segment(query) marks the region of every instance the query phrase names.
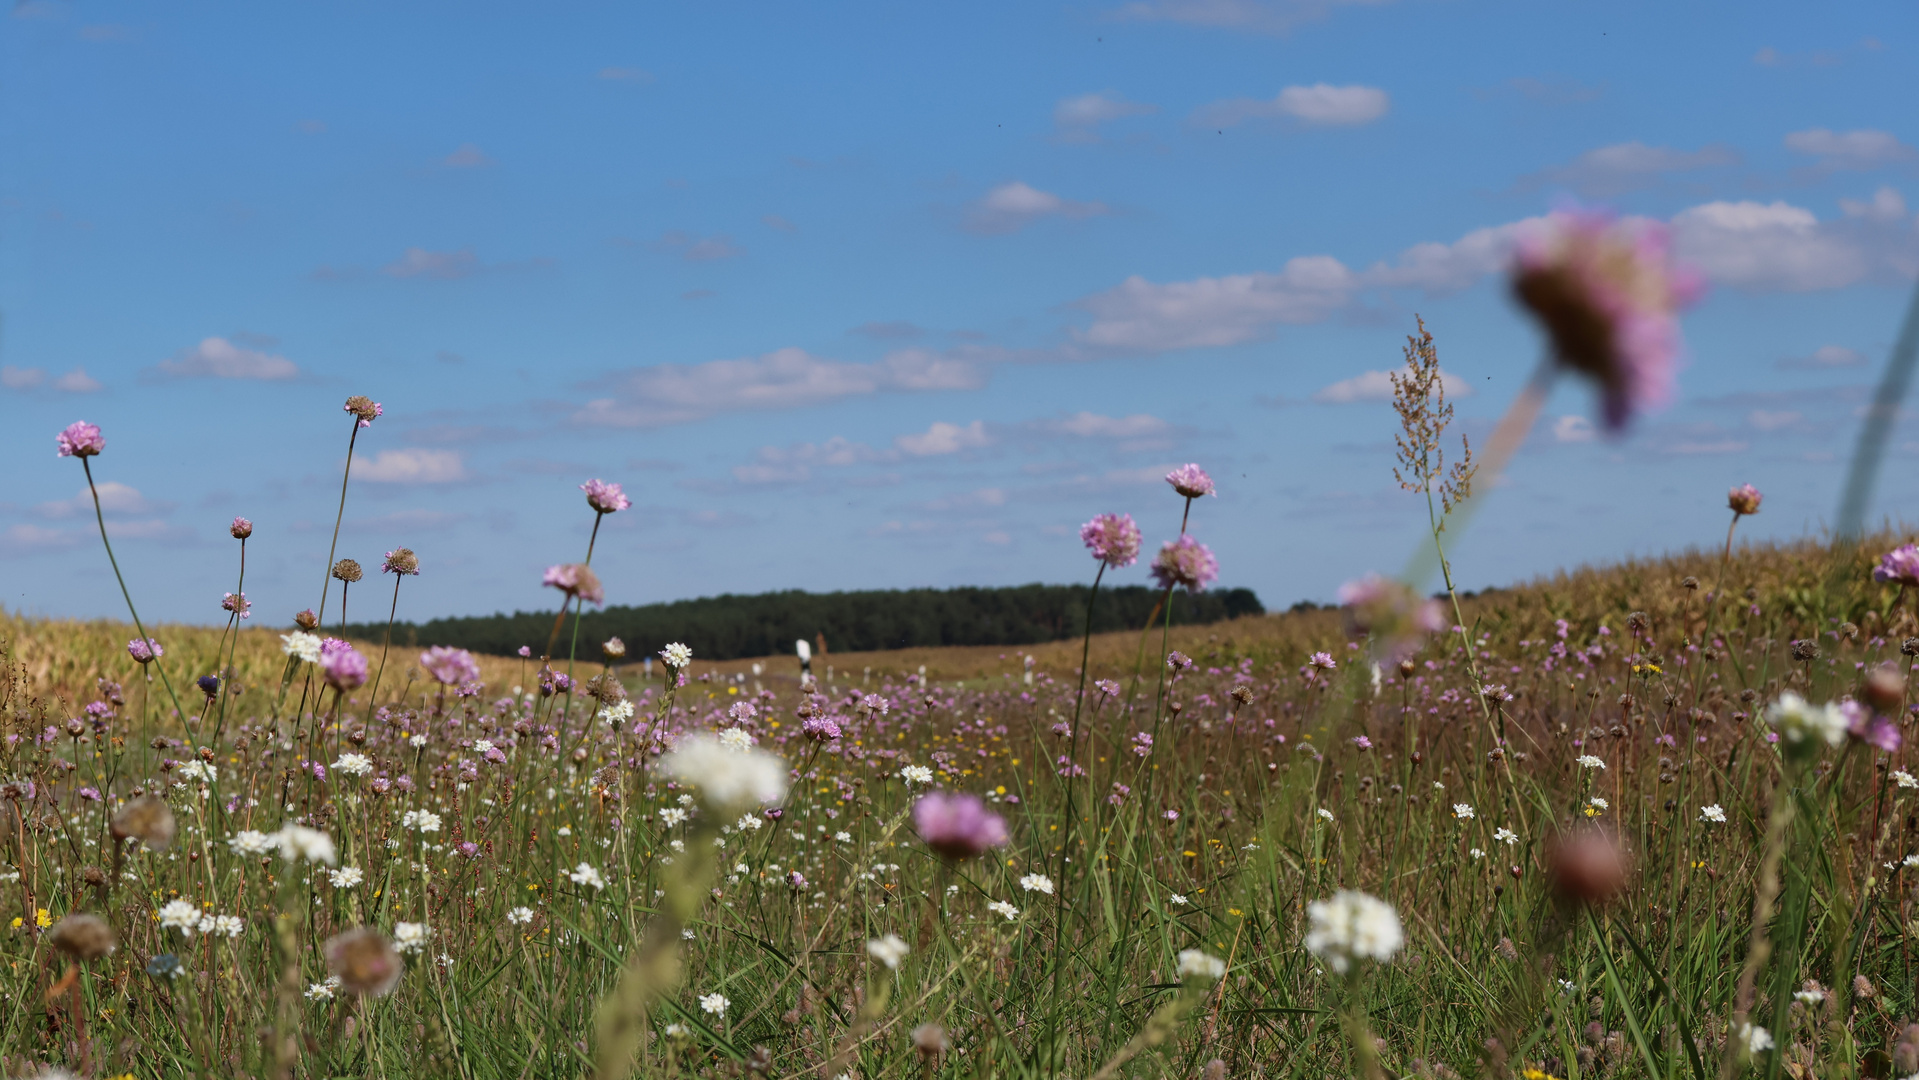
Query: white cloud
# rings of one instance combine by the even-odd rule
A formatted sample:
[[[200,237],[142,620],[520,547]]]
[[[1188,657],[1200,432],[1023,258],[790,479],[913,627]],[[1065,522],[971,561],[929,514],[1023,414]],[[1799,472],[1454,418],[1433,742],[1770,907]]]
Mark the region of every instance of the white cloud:
[[[722,413],[798,408],[885,391],[932,391],[977,389],[985,383],[989,366],[1004,357],[996,350],[972,348],[938,352],[922,349],[899,349],[872,365],[821,358],[793,346],[755,357],[712,361],[691,365],[664,364],[634,369],[616,378],[613,395],[591,400],[574,416],[579,422],[622,427],[652,427],[691,422]]]
[[[1334,8],[1388,2],[1384,0],[1134,0],[1113,11],[1113,17],[1137,21],[1162,21],[1237,31],[1282,34],[1301,24],[1324,19]]]
[[[115,481],[106,481],[96,485],[101,512],[107,515],[122,516],[163,514],[172,510],[172,504],[149,500],[134,487]],[[40,516],[51,519],[60,519],[75,516],[91,516],[94,511],[93,493],[83,488],[69,499],[41,503],[35,509]]]
[[[300,373],[296,364],[282,356],[240,346],[224,338],[215,336],[204,339],[197,345],[159,363],[158,368],[161,372],[178,377],[202,377],[240,379],[279,380],[295,378]]]
[[[795,483],[810,479],[814,467],[840,467],[896,459],[896,454],[836,436],[821,443],[800,443],[785,447],[763,446],[753,462],[735,467],[731,470],[736,480],[749,484]]]
[[[1562,415],[1553,421],[1552,430],[1554,439],[1561,443],[1573,443],[1592,442],[1596,437],[1596,430],[1591,420],[1586,417],[1577,415]]]
[[[1158,107],[1150,104],[1128,101],[1113,91],[1101,91],[1063,99],[1056,104],[1053,115],[1057,138],[1067,142],[1099,142],[1098,126],[1115,120],[1158,112]]]
[[[945,455],[986,446],[992,441],[981,420],[976,420],[967,425],[962,426],[946,422],[934,422],[925,433],[900,435],[894,439],[894,445],[905,454],[919,457]]]
[[[1087,344],[1116,349],[1152,351],[1237,344],[1258,337],[1274,324],[1307,324],[1322,321],[1349,303],[1360,284],[1355,274],[1338,260],[1324,255],[1292,258],[1278,273],[1254,273],[1159,284],[1134,275],[1111,289],[1077,302],[1094,316],[1093,323],[1077,334]]]
[[[1822,127],[1789,133],[1784,139],[1784,145],[1790,150],[1820,158],[1822,165],[1833,168],[1864,169],[1910,159],[1915,155],[1915,150],[1888,132],[1866,129],[1839,133]]]
[[[1112,439],[1136,439],[1160,436],[1170,431],[1171,427],[1165,420],[1146,414],[1137,414],[1125,417],[1112,417],[1083,411],[1071,416],[1049,423],[1048,427],[1063,433],[1085,438]]]
[[[1390,96],[1382,89],[1360,85],[1337,86],[1319,83],[1309,86],[1288,86],[1270,101],[1245,98],[1224,100],[1203,106],[1193,114],[1192,122],[1198,126],[1221,128],[1261,119],[1288,119],[1310,126],[1355,126],[1373,122],[1384,116],[1390,107]]]
[[[10,366],[0,366],[0,387],[11,389],[33,389],[43,384],[47,374],[42,368],[21,368]]]
[[[70,393],[93,393],[103,388],[103,384],[89,376],[83,368],[77,368],[63,374],[54,380],[53,385],[55,389]]]
[[[0,551],[16,554],[22,554],[71,548],[87,540],[85,532],[53,529],[31,524],[20,524],[9,527],[4,533],[0,533]]]
[[[1014,181],[994,187],[981,198],[968,206],[965,227],[970,232],[989,235],[1014,232],[1045,217],[1055,216],[1078,219],[1105,214],[1109,210],[1101,203],[1076,201],[1034,188],[1024,182]]]
[[[351,476],[368,482],[406,484],[427,484],[457,482],[467,478],[462,455],[459,451],[419,448],[401,448],[380,451],[369,460],[355,463]]]
[[[394,278],[423,278],[441,280],[453,280],[471,276],[482,268],[477,256],[470,246],[453,251],[432,251],[417,247],[408,247],[398,260],[382,268],[381,273]]]
[[[1808,356],[1783,358],[1776,366],[1789,369],[1833,369],[1865,366],[1868,362],[1867,357],[1857,350],[1834,344],[1828,344],[1817,348]]]
[[[441,161],[442,165],[449,168],[483,168],[496,163],[475,144],[469,142],[461,145]]]
[[[1333,404],[1392,401],[1393,395],[1390,371],[1374,370],[1326,386],[1313,395],[1314,402]],[[1442,388],[1448,397],[1459,398],[1471,396],[1473,391],[1469,383],[1452,373],[1442,370],[1440,376]]]
[[[1634,141],[1597,148],[1580,155],[1567,165],[1546,171],[1528,179],[1528,186],[1543,184],[1562,185],[1593,197],[1609,197],[1655,183],[1662,175],[1738,164],[1741,159],[1732,148],[1720,145],[1708,145],[1696,151],[1683,151]]]
[[[1862,246],[1822,226],[1812,212],[1781,201],[1765,204],[1751,201],[1719,202],[1688,208],[1673,218],[1677,254],[1701,268],[1714,282],[1744,288],[1793,292],[1838,288],[1865,278],[1873,266]]]
[[[1888,186],[1879,187],[1869,200],[1857,200],[1842,198],[1838,201],[1842,211],[1847,217],[1882,223],[1899,222],[1907,216],[1908,208],[1903,196],[1899,191]]]

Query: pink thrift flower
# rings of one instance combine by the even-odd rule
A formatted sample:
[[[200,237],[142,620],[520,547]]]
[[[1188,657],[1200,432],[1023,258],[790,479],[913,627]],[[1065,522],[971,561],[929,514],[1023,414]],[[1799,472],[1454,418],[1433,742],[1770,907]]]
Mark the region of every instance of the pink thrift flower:
[[[1100,514],[1082,526],[1080,536],[1085,546],[1094,554],[1095,558],[1114,568],[1122,568],[1133,565],[1137,560],[1141,542],[1140,530],[1129,514]]]
[[[1593,379],[1601,390],[1603,423],[1614,432],[1623,428],[1634,413],[1666,403],[1672,396],[1682,343],[1676,314],[1703,292],[1701,279],[1676,265],[1669,251],[1669,232],[1664,225],[1644,221],[1618,222],[1604,212],[1576,209],[1555,212],[1519,236],[1512,286],[1517,298],[1543,323],[1560,363]]]
[[[104,440],[100,427],[78,420],[56,435],[59,457],[86,457],[100,454],[104,448]]]
[[[253,531],[253,524],[250,520],[243,517],[235,517],[230,527],[230,533],[234,539],[244,540],[250,537]]]
[[[1919,546],[1908,544],[1894,549],[1884,555],[1872,574],[1874,580],[1881,583],[1895,583],[1905,586],[1919,585]]]
[[[542,584],[557,588],[569,596],[576,596],[598,605],[603,603],[603,588],[597,576],[584,564],[562,564],[549,567],[544,574]]]
[[[147,638],[145,639],[132,639],[127,644],[127,650],[131,658],[143,665],[149,663],[153,660],[164,655],[164,648],[155,640]]]
[[[1176,492],[1189,499],[1216,494],[1215,486],[1209,475],[1196,463],[1189,463],[1179,467],[1168,473],[1165,479],[1174,488]]]
[[[1207,547],[1183,534],[1178,540],[1165,543],[1152,563],[1151,573],[1161,587],[1170,589],[1176,585],[1183,586],[1192,592],[1202,591],[1218,578],[1218,561]]]
[[[810,717],[803,721],[801,726],[802,734],[809,739],[821,742],[831,741],[842,737],[842,730],[836,719],[831,717]]]
[[[915,827],[929,847],[940,855],[957,860],[979,855],[991,848],[1004,846],[1010,838],[1004,820],[989,810],[977,795],[933,792],[920,798],[913,807]]]
[[[343,691],[355,689],[365,683],[368,672],[368,663],[365,657],[357,652],[350,643],[334,638],[327,638],[322,643],[320,663],[326,681],[338,690]]]
[[[463,649],[446,646],[434,646],[420,653],[419,663],[438,683],[451,686],[478,680],[481,676],[479,665],[471,653]]]
[[[1728,495],[1728,506],[1737,515],[1743,516],[1757,514],[1764,496],[1750,483],[1730,488]]]
[[[358,427],[362,429],[369,427],[373,420],[383,415],[383,408],[380,403],[374,402],[362,395],[355,395],[347,398],[343,410],[355,415],[358,419]]]
[[[620,484],[605,482],[599,479],[593,479],[579,486],[586,494],[588,503],[599,513],[606,514],[628,509],[631,505],[630,499],[624,495]]]
[[[246,619],[250,617],[250,602],[243,593],[229,593],[225,594],[221,605],[223,609],[233,613],[241,619]]]

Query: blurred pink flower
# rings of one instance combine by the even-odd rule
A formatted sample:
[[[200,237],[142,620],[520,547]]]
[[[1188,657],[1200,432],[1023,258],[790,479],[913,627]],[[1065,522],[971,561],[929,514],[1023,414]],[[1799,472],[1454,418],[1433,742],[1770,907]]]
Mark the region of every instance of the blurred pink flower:
[[[100,428],[96,425],[77,420],[55,436],[58,449],[57,457],[86,457],[100,454],[104,448],[104,439]]]
[[[350,643],[339,639],[327,638],[322,642],[320,664],[327,682],[340,691],[356,689],[365,682],[368,671],[368,663],[365,657],[358,653]]]
[[[235,517],[230,527],[230,533],[234,539],[244,540],[250,537],[253,531],[253,524],[250,520],[243,517]]]
[[[1593,379],[1601,390],[1601,414],[1608,429],[1621,430],[1636,412],[1665,403],[1672,395],[1683,345],[1676,314],[1704,292],[1701,278],[1672,261],[1667,227],[1643,220],[1617,221],[1609,214],[1584,208],[1556,211],[1519,236],[1512,286],[1517,298],[1541,321],[1551,338],[1559,362]]]
[[[1189,463],[1178,467],[1168,473],[1165,479],[1178,493],[1189,499],[1216,494],[1215,486],[1209,475],[1196,463]]]
[[[561,564],[547,568],[541,584],[554,587],[571,596],[576,596],[598,605],[603,603],[603,588],[597,576],[584,564]]]
[[[1750,483],[1730,488],[1728,495],[1728,506],[1737,515],[1752,515],[1758,512],[1763,498],[1762,494]]]
[[[617,483],[608,483],[596,478],[579,486],[585,492],[589,505],[602,514],[612,513],[630,508],[631,500],[623,494],[621,485]]]
[[[1114,568],[1122,568],[1135,564],[1141,544],[1141,532],[1129,514],[1100,514],[1083,525],[1080,531],[1080,539],[1097,559]]]
[[[1872,573],[1873,580],[1882,583],[1895,583],[1905,586],[1919,586],[1919,546],[1906,544],[1886,553]]]
[[[1218,562],[1207,547],[1183,534],[1178,540],[1165,543],[1152,563],[1151,574],[1163,589],[1181,585],[1194,592],[1202,591],[1218,578]]]
[[[447,646],[434,646],[420,653],[419,663],[436,681],[444,685],[455,685],[480,679],[481,675],[479,665],[471,653],[463,649]]]
[[[977,795],[934,792],[921,797],[913,807],[915,827],[930,849],[950,859],[963,859],[981,854],[991,848],[1005,845],[1010,840],[1003,818],[989,810]]]
[[[130,640],[127,645],[127,650],[131,658],[137,662],[144,665],[165,654],[165,650],[158,642],[150,638]]]

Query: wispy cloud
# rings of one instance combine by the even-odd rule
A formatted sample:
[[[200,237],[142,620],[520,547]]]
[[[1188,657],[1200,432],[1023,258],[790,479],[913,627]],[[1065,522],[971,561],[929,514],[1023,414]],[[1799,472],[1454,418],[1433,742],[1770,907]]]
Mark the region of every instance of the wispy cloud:
[[[703,237],[677,230],[671,230],[662,234],[657,243],[659,249],[675,253],[688,262],[706,262],[734,258],[745,254],[746,249],[734,243],[731,236],[720,234]]]
[[[1309,86],[1288,86],[1272,99],[1235,98],[1201,106],[1191,117],[1191,124],[1202,127],[1225,128],[1256,120],[1285,120],[1316,127],[1336,127],[1364,125],[1382,118],[1390,109],[1390,96],[1383,89],[1360,85],[1337,86],[1321,83]]]
[[[1727,146],[1710,144],[1692,152],[1655,146],[1635,141],[1601,147],[1582,154],[1570,163],[1526,177],[1520,183],[1522,189],[1553,185],[1562,186],[1591,197],[1606,198],[1653,185],[1672,174],[1737,165],[1742,160],[1737,152]]]
[[[1867,357],[1856,349],[1829,343],[1816,349],[1812,353],[1802,356],[1784,357],[1775,365],[1782,369],[1827,370],[1863,367],[1868,363]]]
[[[440,161],[443,167],[461,169],[482,168],[495,164],[494,160],[484,153],[478,145],[470,142],[461,145]]]
[[[975,420],[964,426],[941,421],[932,423],[926,432],[901,435],[894,439],[894,445],[903,452],[915,457],[943,456],[988,446],[992,441],[982,420]]]
[[[223,337],[207,337],[196,345],[160,362],[157,367],[160,372],[173,377],[266,380],[283,380],[296,378],[300,373],[296,364],[283,356],[245,347]]]
[[[1100,128],[1107,123],[1129,117],[1155,114],[1160,110],[1153,104],[1128,101],[1114,91],[1100,91],[1063,99],[1055,105],[1053,116],[1056,139],[1070,143],[1092,143],[1101,141]]]
[[[1790,133],[1784,137],[1784,144],[1789,150],[1819,158],[1822,166],[1834,169],[1866,169],[1910,160],[1915,157],[1915,149],[1887,132],[1867,129],[1839,132],[1823,128],[1814,128]]]
[[[111,516],[156,516],[170,513],[175,504],[150,500],[135,488],[116,481],[106,481],[96,485],[101,513]],[[94,510],[93,493],[86,489],[81,489],[72,498],[41,503],[35,509],[36,513],[47,519],[62,519],[75,516],[91,516]]]
[[[420,278],[438,280],[455,280],[471,276],[481,269],[480,261],[471,246],[449,251],[434,251],[418,247],[408,247],[397,260],[381,268],[381,273],[389,277],[401,279]]]
[[[1373,370],[1325,386],[1313,395],[1313,401],[1324,404],[1345,404],[1389,401],[1393,399],[1392,373],[1382,370]],[[1440,375],[1441,385],[1447,397],[1462,398],[1471,396],[1473,392],[1470,383],[1451,372],[1441,370]]]
[[[103,389],[103,384],[89,375],[84,368],[77,367],[50,379],[45,369],[0,366],[0,387],[17,390],[32,390],[48,384],[55,390],[75,394],[84,394],[96,392]]]
[[[458,482],[468,479],[462,453],[452,450],[417,448],[398,448],[379,452],[363,462],[356,463],[350,475],[354,478],[375,483],[408,484],[434,484]]]
[[[1020,180],[998,185],[968,206],[964,224],[967,231],[983,235],[995,235],[1015,232],[1044,218],[1053,217],[1080,219],[1107,214],[1109,209],[1102,203],[1074,201],[1033,187]]]

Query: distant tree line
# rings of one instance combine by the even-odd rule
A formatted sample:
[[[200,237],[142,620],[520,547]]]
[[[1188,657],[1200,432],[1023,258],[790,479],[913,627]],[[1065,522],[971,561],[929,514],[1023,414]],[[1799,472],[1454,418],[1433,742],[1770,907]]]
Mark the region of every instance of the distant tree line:
[[[794,590],[754,595],[726,595],[667,603],[587,609],[580,628],[581,656],[597,657],[599,642],[618,635],[636,659],[677,640],[690,646],[696,657],[716,660],[790,653],[797,639],[823,639],[832,653],[950,645],[1028,645],[1080,636],[1085,630],[1087,586],[1032,584],[1018,587],[888,590],[818,593]],[[537,654],[545,647],[556,612],[520,612],[394,624],[394,642],[409,646],[450,645],[488,654],[509,655],[526,645]],[[1171,595],[1171,619],[1174,624],[1206,624],[1265,611],[1252,589],[1236,588]],[[1102,589],[1091,614],[1094,632],[1142,628],[1162,597],[1162,591],[1141,585]],[[348,632],[363,639],[381,640],[386,623],[352,624]],[[564,655],[573,629],[569,619],[555,652]]]

